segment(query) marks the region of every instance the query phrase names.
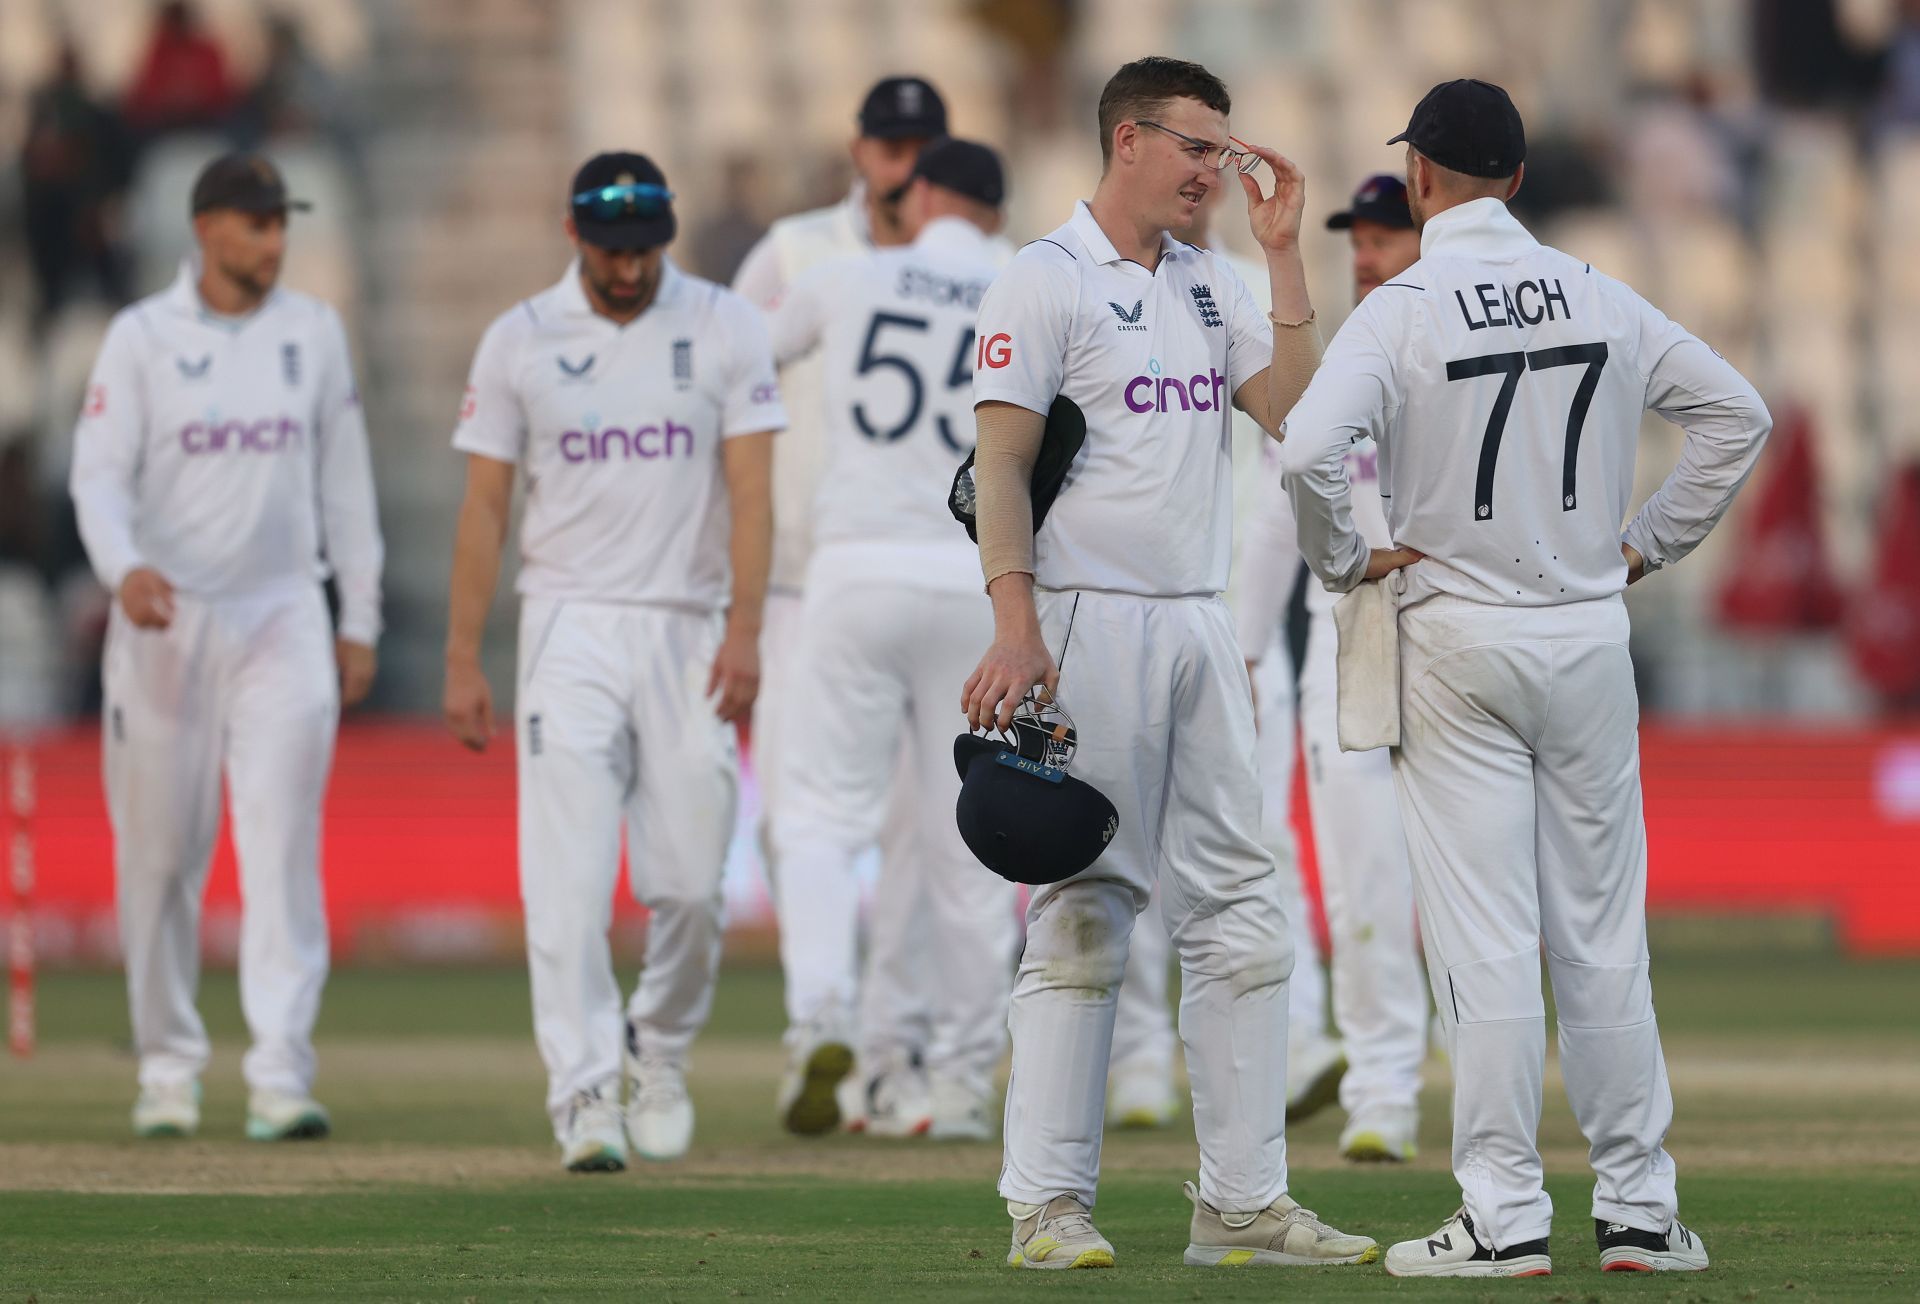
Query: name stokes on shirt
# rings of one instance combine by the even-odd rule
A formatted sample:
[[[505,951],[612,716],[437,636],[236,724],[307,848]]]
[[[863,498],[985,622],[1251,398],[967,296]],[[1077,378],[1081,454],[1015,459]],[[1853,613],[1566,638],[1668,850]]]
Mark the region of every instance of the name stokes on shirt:
[[[1510,289],[1503,284],[1481,283],[1472,287],[1478,305],[1469,305],[1465,290],[1455,289],[1454,295],[1468,329],[1473,331],[1500,326],[1532,326],[1571,317],[1566,296],[1560,280],[1523,280]],[[1530,307],[1527,296],[1532,291],[1536,301]],[[1473,306],[1478,306],[1481,315],[1477,320],[1474,315]]]

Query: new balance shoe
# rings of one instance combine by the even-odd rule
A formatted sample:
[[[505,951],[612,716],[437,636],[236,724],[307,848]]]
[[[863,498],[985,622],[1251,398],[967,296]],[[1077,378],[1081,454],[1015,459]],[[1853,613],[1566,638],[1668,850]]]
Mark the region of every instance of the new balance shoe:
[[[694,1128],[694,1110],[686,1086],[683,1068],[663,1061],[643,1061],[630,1067],[625,1121],[627,1135],[633,1149],[641,1158],[654,1161],[668,1161],[682,1158],[689,1150]]]
[[[849,1035],[837,1024],[820,1024],[798,1029],[791,1042],[789,1061],[779,1092],[777,1110],[783,1126],[793,1134],[810,1136],[830,1133],[840,1126],[843,1116],[838,1089],[854,1068],[854,1054]]]
[[[875,1137],[897,1139],[925,1136],[933,1125],[933,1103],[929,1084],[924,1073],[915,1067],[904,1065],[886,1069],[866,1079],[863,1086],[863,1131]]]
[[[1050,1270],[1112,1268],[1116,1261],[1112,1245],[1094,1228],[1088,1209],[1072,1196],[1062,1194],[1043,1206],[1009,1201],[1006,1208],[1015,1221],[1007,1265],[1020,1268]]]
[[[1338,1100],[1339,1086],[1349,1064],[1339,1041],[1317,1036],[1290,1045],[1288,1051],[1288,1090],[1286,1119],[1289,1123],[1302,1121]]]
[[[1131,1063],[1116,1066],[1112,1072],[1109,1096],[1108,1118],[1113,1125],[1125,1129],[1147,1130],[1168,1126],[1178,1114],[1181,1102],[1175,1090],[1170,1065],[1155,1063]]]
[[[1380,1255],[1379,1245],[1371,1238],[1343,1233],[1325,1224],[1313,1213],[1284,1195],[1262,1210],[1239,1213],[1222,1212],[1202,1199],[1195,1184],[1189,1181],[1182,1186],[1194,1209],[1190,1225],[1190,1242],[1182,1261],[1188,1266],[1229,1267],[1252,1266],[1317,1266],[1373,1263]]]
[[[1595,1220],[1602,1272],[1703,1271],[1709,1266],[1708,1254],[1700,1238],[1676,1219],[1665,1232],[1650,1232],[1620,1224]]]
[[[571,1104],[562,1144],[564,1168],[572,1172],[618,1172],[626,1167],[627,1143],[620,1105],[612,1083],[599,1088],[577,1092]]]
[[[1366,1109],[1355,1114],[1350,1118],[1339,1139],[1339,1152],[1347,1161],[1358,1163],[1397,1163],[1412,1161],[1417,1155],[1418,1110],[1413,1106],[1383,1106]]]
[[[960,1080],[943,1075],[934,1075],[930,1087],[932,1114],[929,1136],[941,1140],[989,1140],[996,1134],[998,1114],[996,1094],[990,1090],[980,1090]]]
[[[248,1139],[258,1141],[321,1139],[330,1135],[330,1119],[326,1110],[308,1095],[256,1089],[250,1093],[245,1133]]]
[[[132,1128],[136,1136],[142,1138],[186,1138],[196,1135],[200,1120],[200,1087],[196,1081],[159,1084],[143,1087],[131,1111]]]
[[[1397,1243],[1388,1250],[1385,1264],[1388,1274],[1400,1277],[1511,1277],[1551,1275],[1551,1264],[1546,1237],[1494,1250],[1478,1242],[1471,1217],[1462,1207],[1429,1237]]]

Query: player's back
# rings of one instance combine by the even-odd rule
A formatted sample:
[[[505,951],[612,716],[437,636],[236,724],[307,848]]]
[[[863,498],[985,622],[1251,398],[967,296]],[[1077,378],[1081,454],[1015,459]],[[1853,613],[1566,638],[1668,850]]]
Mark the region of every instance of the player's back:
[[[1496,199],[1452,208],[1431,220],[1424,258],[1371,294],[1361,308],[1392,361],[1387,423],[1380,447],[1381,487],[1394,542],[1426,553],[1429,559],[1409,572],[1410,585],[1507,605],[1550,605],[1608,596],[1625,585],[1619,532],[1629,504],[1641,418],[1648,399],[1648,350],[1670,324],[1629,289],[1577,259],[1535,241]]]
[[[974,443],[971,382],[974,364],[976,311],[998,268],[988,237],[962,218],[936,219],[911,246],[883,250],[822,267],[820,337],[826,382],[827,464],[816,495],[814,530],[818,542],[861,539],[921,539],[965,545],[946,505],[953,474]]]

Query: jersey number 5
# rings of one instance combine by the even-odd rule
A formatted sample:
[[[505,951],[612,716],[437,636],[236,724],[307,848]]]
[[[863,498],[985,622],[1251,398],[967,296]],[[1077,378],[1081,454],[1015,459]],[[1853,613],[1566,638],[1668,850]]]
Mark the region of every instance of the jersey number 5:
[[[1480,521],[1491,519],[1495,468],[1505,428],[1522,373],[1583,364],[1587,367],[1571,399],[1565,431],[1561,493],[1562,511],[1572,511],[1576,506],[1576,468],[1578,447],[1584,423],[1608,356],[1608,346],[1603,342],[1519,352],[1499,353],[1457,360],[1447,363],[1448,382],[1498,374],[1503,379],[1488,420],[1480,452],[1475,486],[1474,517]]]
[[[930,327],[927,319],[880,311],[871,320],[857,364],[857,374],[863,376],[882,368],[896,369],[908,385],[909,402],[904,416],[894,426],[876,429],[861,403],[853,404],[852,416],[861,433],[869,439],[890,442],[904,437],[919,419],[925,396],[923,379],[911,360],[897,353],[875,352],[882,330],[888,326],[923,332]],[[975,332],[969,325],[963,332],[945,383],[951,389],[969,385],[972,379],[972,355]],[[942,440],[956,453],[965,453],[970,446],[956,438],[946,414],[936,414],[935,427]]]

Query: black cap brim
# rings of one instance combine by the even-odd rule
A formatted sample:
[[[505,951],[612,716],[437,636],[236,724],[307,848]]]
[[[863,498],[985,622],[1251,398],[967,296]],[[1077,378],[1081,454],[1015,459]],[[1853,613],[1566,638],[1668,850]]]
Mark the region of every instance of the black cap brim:
[[[657,218],[614,222],[598,222],[575,217],[575,231],[583,242],[611,251],[648,250],[671,243],[677,232],[676,220],[670,212]]]
[[[1365,221],[1393,229],[1411,230],[1415,227],[1410,213],[1403,205],[1392,209],[1376,210],[1356,208],[1335,213],[1328,217],[1325,224],[1327,229],[1337,231],[1350,229],[1356,222]]]
[[[204,204],[194,210],[195,215],[224,209],[253,214],[261,214],[312,211],[313,205],[310,201],[280,197],[265,196],[251,200],[221,200]]]

